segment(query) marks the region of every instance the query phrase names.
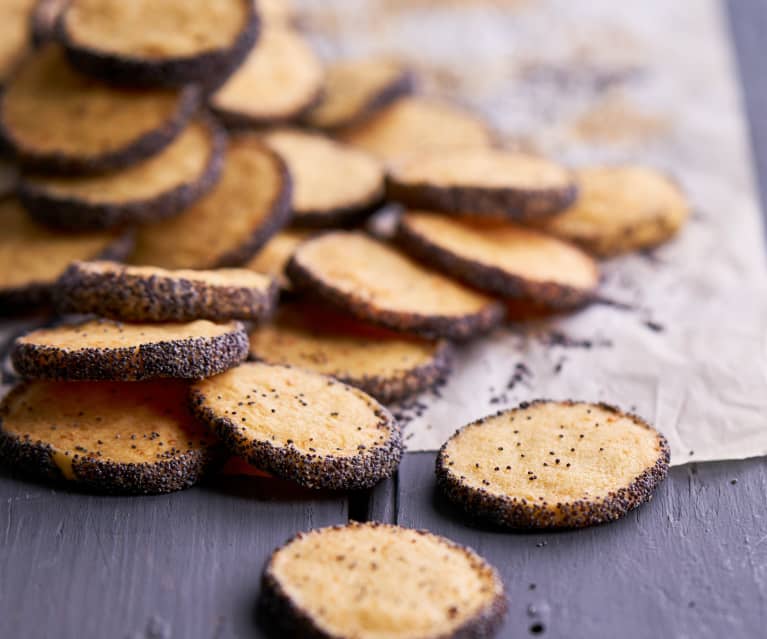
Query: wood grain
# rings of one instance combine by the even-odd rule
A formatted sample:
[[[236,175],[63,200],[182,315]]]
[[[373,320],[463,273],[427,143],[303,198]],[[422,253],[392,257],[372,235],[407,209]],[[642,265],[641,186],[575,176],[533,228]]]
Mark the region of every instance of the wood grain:
[[[408,527],[425,528],[474,548],[500,570],[510,596],[510,610],[501,637],[516,637],[545,633],[545,637],[621,637],[625,639],[655,637],[761,637],[767,624],[767,526],[763,514],[764,497],[767,493],[767,462],[763,459],[676,467],[653,501],[618,522],[584,530],[553,533],[513,533],[473,526],[435,491],[434,470],[435,453],[408,454],[400,468],[396,492],[397,523]],[[372,517],[386,519],[392,506],[380,505]]]
[[[299,530],[346,521],[349,514],[431,529],[473,547],[500,568],[510,594],[511,608],[502,636],[589,637],[762,637],[767,627],[767,524],[764,515],[767,484],[766,459],[676,467],[654,501],[619,522],[592,529],[552,534],[515,534],[471,527],[434,491],[433,453],[407,454],[397,477],[353,498],[351,512],[344,497],[308,494],[265,479],[223,477],[203,487],[164,497],[122,498],[88,496],[19,478],[0,469],[0,638],[222,639],[264,636],[253,620],[261,566],[271,550]],[[767,31],[767,4],[760,0],[730,0],[725,4],[730,19],[763,203],[767,200],[767,82],[763,71],[764,35]]]
[[[749,130],[757,180],[761,199],[763,218],[767,207],[767,123],[764,118],[767,111],[767,81],[764,76],[763,62],[765,47],[764,35],[767,31],[767,4],[762,0],[727,0],[725,6],[729,20],[731,35],[744,102],[744,106],[749,124]],[[767,234],[767,223],[763,226]]]
[[[1,474],[0,485],[0,637],[26,639],[49,637],[79,639],[97,637],[140,639],[262,637],[253,615],[263,563],[273,549],[298,531],[347,521],[346,499],[338,496],[318,496],[265,478],[223,477],[205,486],[161,497],[119,498],[84,495]]]

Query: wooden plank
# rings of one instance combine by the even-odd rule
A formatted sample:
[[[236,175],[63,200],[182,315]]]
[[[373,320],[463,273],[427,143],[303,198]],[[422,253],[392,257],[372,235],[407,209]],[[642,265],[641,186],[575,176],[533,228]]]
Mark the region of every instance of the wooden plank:
[[[762,637],[767,626],[767,530],[763,514],[764,497],[767,492],[767,463],[764,459],[676,467],[654,500],[623,520],[595,528],[555,533],[512,533],[472,526],[434,490],[434,453],[408,453],[399,471],[398,523],[407,527],[426,528],[474,548],[500,570],[510,596],[510,612],[500,637],[517,637],[546,632],[545,637]]]
[[[270,552],[299,530],[348,521],[345,498],[317,495],[258,478],[223,477],[205,486],[166,496],[134,498],[89,496],[5,475],[0,475],[0,616],[0,637],[78,639],[85,637],[138,638],[142,639],[262,637],[253,617],[263,563]]]
[[[767,122],[764,117],[767,112],[767,79],[764,74],[764,66],[763,62],[765,50],[764,34],[767,33],[767,4],[762,0],[727,0],[726,5],[742,91],[744,106],[748,120],[757,181],[761,197],[763,216],[767,211]],[[764,229],[767,233],[767,223]]]

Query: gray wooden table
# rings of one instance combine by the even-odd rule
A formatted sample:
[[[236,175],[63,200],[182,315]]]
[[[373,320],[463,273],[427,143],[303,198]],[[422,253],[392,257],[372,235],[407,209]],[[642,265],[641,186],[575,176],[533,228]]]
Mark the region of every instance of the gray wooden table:
[[[58,638],[214,639],[267,636],[253,615],[261,568],[270,551],[297,531],[348,520],[369,518],[429,529],[474,547],[500,569],[512,602],[501,637],[767,637],[767,459],[686,466],[674,469],[654,501],[619,522],[587,530],[547,534],[512,534],[467,526],[434,491],[433,453],[407,454],[397,477],[369,492],[348,496],[302,492],[283,483],[259,478],[222,477],[180,494],[136,499],[89,496],[22,479],[0,469],[0,639]],[[762,69],[767,49],[767,3],[763,0],[731,0],[729,7],[763,200],[767,191],[767,78]]]

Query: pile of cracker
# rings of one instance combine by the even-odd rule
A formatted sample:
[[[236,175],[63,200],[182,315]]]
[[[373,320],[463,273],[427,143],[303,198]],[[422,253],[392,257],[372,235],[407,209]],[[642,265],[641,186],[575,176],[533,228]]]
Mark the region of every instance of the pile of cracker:
[[[11,357],[20,381],[0,406],[0,457],[18,469],[104,493],[155,494],[194,485],[232,454],[262,471],[312,489],[349,490],[370,487],[394,473],[403,453],[403,431],[385,405],[430,389],[449,373],[453,343],[479,339],[502,322],[510,304],[546,313],[570,312],[598,299],[601,260],[672,240],[689,216],[687,199],[673,180],[647,166],[565,166],[552,159],[505,149],[484,120],[457,105],[419,93],[417,77],[405,65],[388,58],[342,59],[326,65],[315,54],[285,2],[231,0],[7,0],[0,11],[0,131],[4,144],[0,209],[0,315],[39,314],[40,327],[16,339]],[[615,519],[647,500],[667,472],[669,453],[665,439],[641,419],[611,407],[574,402],[536,402],[469,424],[444,444],[437,461],[437,484],[469,516],[510,528],[581,527]],[[434,585],[463,573],[465,601],[451,605],[449,587],[430,617],[401,610],[393,625],[433,620],[422,636],[490,636],[504,614],[503,588],[493,570],[474,554],[433,536],[411,538],[402,528],[359,525],[314,532],[276,552],[264,576],[264,607],[300,636],[365,636],[364,621],[342,591],[328,616],[304,603],[324,586],[301,578],[290,548],[322,539],[317,548],[401,543],[401,573],[384,582],[368,610],[374,618],[424,559],[408,547],[423,544],[422,553],[453,553],[454,571],[434,576]],[[372,577],[364,569],[338,561],[350,590]]]

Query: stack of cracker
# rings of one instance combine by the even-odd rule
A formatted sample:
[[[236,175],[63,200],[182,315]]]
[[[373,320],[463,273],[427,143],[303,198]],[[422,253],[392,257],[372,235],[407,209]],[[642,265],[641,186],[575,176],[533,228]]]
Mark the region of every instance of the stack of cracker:
[[[480,339],[500,324],[511,307],[547,314],[574,311],[598,298],[601,259],[670,241],[689,216],[687,201],[672,179],[643,166],[564,166],[552,159],[503,148],[481,117],[445,100],[421,95],[413,72],[389,57],[344,59],[325,65],[313,51],[284,0],[8,0],[2,9],[0,133],[5,143],[0,202],[0,315],[52,311],[39,327],[14,341],[10,358],[21,380],[0,405],[0,456],[14,467],[99,492],[138,494],[169,492],[193,485],[229,453],[268,473],[312,489],[365,489],[394,474],[403,453],[403,432],[385,405],[421,393],[449,375],[453,343]],[[639,418],[605,405],[541,401],[467,425],[442,446],[435,484],[470,517],[511,528],[580,527],[614,520],[649,499],[667,471],[669,454],[665,439]],[[295,636],[364,637],[371,626],[419,637],[485,637],[496,631],[505,610],[503,587],[492,569],[475,555],[438,538],[390,527],[353,526],[310,533],[276,552],[264,574],[263,608]],[[361,600],[350,597],[378,566],[339,558],[366,555],[384,544],[392,550],[391,578]],[[327,588],[326,574],[346,585],[336,592],[333,609],[309,601]],[[434,599],[417,609],[402,605],[401,588],[415,601]],[[313,565],[298,560],[305,548],[312,549]]]

